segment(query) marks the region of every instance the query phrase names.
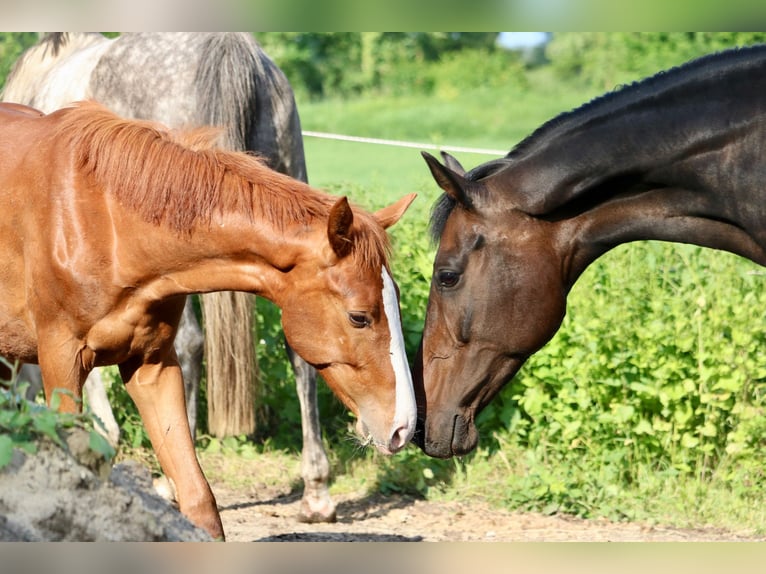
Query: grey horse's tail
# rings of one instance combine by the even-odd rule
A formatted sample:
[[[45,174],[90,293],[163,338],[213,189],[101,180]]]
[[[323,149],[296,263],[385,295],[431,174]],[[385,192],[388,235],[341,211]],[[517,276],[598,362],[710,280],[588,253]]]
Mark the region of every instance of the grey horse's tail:
[[[228,33],[208,35],[195,80],[198,90],[199,99],[204,115],[204,122],[208,125],[225,126],[226,130],[225,143],[226,147],[233,150],[241,151],[248,150],[249,132],[256,124],[259,47],[250,34]]]
[[[227,127],[224,145],[234,150],[254,152],[266,159],[272,168],[302,181],[307,181],[305,161],[300,123],[292,89],[283,73],[261,48],[253,36],[245,33],[210,34],[206,40],[196,77],[198,100],[201,104],[204,124]]]
[[[207,360],[208,428],[212,436],[227,436],[235,434],[252,434],[256,427],[254,404],[258,395],[258,370],[254,355],[255,343],[253,326],[254,297],[244,293],[207,293],[201,300],[206,327],[205,354]],[[239,151],[254,150],[252,134],[257,122],[258,57],[259,47],[250,34],[227,33],[208,35],[203,46],[203,53],[196,73],[195,82],[202,123],[225,128],[223,146],[229,149]]]

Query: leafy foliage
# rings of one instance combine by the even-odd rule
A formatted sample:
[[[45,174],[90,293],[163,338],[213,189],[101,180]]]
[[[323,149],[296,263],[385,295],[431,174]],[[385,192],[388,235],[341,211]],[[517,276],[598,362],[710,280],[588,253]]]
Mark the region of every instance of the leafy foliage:
[[[707,32],[629,32],[613,33],[599,32],[583,33],[563,32],[556,33],[546,51],[552,67],[562,80],[593,86],[601,90],[611,90],[615,87],[678,65],[697,57],[735,46],[743,46],[766,41],[766,34],[758,32],[713,33]]]
[[[4,85],[7,76],[11,69],[13,64],[22,52],[37,41],[38,37],[37,33],[23,32],[0,32],[0,86]]]
[[[762,287],[764,273],[752,263],[730,255],[694,247],[642,242],[622,247],[596,262],[570,293],[568,315],[556,338],[530,360],[525,368],[482,415],[480,423],[488,434],[494,433],[497,449],[505,439],[528,452],[527,480],[536,482],[534,507],[556,505],[561,510],[589,516],[589,508],[598,508],[599,489],[594,484],[610,484],[621,489],[635,487],[647,471],[668,476],[684,475],[704,483],[712,479],[748,485],[751,495],[763,496],[765,485],[761,452],[766,436],[764,391],[766,368],[760,351],[766,342],[766,334],[753,328],[753,309],[766,308],[766,292]],[[570,480],[552,479],[550,467],[571,468]],[[498,438],[503,428],[509,428],[508,437]]]
[[[462,51],[487,55],[496,53],[495,43],[496,33],[380,32],[292,33],[272,33],[256,33],[258,40],[287,76],[298,94],[310,98],[336,96],[347,97],[377,91],[392,93],[429,93],[434,89],[435,79],[429,72],[428,64]],[[469,68],[469,74],[476,68]]]
[[[14,449],[20,449],[33,455],[37,449],[36,443],[41,438],[47,438],[63,448],[66,448],[62,435],[68,428],[79,427],[89,431],[89,448],[110,460],[115,455],[114,451],[107,441],[95,428],[99,421],[87,411],[81,414],[61,413],[57,411],[60,401],[60,395],[58,391],[53,396],[50,402],[50,408],[25,399],[26,384],[17,386],[14,379],[0,387],[0,469],[11,461]],[[4,359],[0,358],[3,363],[8,364]]]

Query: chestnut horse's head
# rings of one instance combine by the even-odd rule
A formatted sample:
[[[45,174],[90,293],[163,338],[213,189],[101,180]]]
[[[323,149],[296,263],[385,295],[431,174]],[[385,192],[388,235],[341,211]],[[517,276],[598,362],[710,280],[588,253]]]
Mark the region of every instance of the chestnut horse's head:
[[[414,371],[414,377],[419,413],[419,428],[414,440],[428,455],[442,457],[464,454],[474,449],[478,440],[475,417],[513,376],[528,357],[552,337],[563,319],[566,297],[562,279],[562,263],[547,222],[529,216],[511,206],[503,190],[493,189],[490,181],[463,172],[456,160],[444,154],[449,168],[423,153],[433,175],[445,194],[434,209],[433,230],[440,243],[435,259],[423,336]]]
[[[385,229],[397,222],[414,198],[414,193],[373,214],[352,209],[345,198],[341,198],[331,209],[327,222],[309,253],[290,270],[282,292],[275,298],[282,309],[282,322],[285,335],[292,348],[318,370],[333,391],[358,418],[357,430],[367,442],[374,444],[380,451],[390,454],[402,449],[414,435],[416,421],[416,409],[411,374],[405,351],[399,310],[398,289],[391,276],[386,257],[387,241]],[[308,229],[298,233],[311,235]]]

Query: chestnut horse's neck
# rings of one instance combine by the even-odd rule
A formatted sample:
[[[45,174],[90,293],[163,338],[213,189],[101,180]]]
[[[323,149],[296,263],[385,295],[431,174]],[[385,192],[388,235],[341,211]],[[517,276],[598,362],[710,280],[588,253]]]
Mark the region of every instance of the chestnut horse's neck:
[[[330,256],[320,250],[327,243],[328,217],[338,199],[313,189],[304,183],[274,171],[253,156],[211,148],[211,131],[173,134],[153,123],[124,120],[95,104],[82,104],[56,112],[39,121],[55,123],[48,133],[57,147],[64,149],[73,169],[92,184],[79,192],[92,195],[74,198],[77,204],[104,204],[105,215],[113,222],[113,252],[120,260],[116,267],[124,285],[144,285],[156,299],[181,294],[226,290],[255,292],[277,302],[284,286],[283,274],[303,261],[319,261]],[[360,265],[378,269],[385,264],[388,243],[384,229],[373,222],[372,214],[358,213],[354,218],[354,254]],[[96,225],[95,218],[85,213],[71,225]]]
[[[131,262],[127,267],[133,275],[124,279],[140,285],[152,293],[152,298],[162,299],[179,294],[203,293],[217,291],[241,291],[255,293],[279,304],[279,296],[285,285],[286,274],[312,249],[305,241],[319,236],[308,228],[299,239],[293,228],[283,228],[264,225],[248,225],[241,217],[221,216],[213,225],[198,225],[185,235],[147,222],[135,228],[145,227],[148,233],[142,236],[122,235],[122,242],[127,236],[130,245],[119,253]]]
[[[512,190],[512,201],[519,210],[557,224],[564,258],[569,262],[567,281],[570,287],[582,271],[600,255],[619,244],[635,240],[652,239],[689,243],[730,251],[766,265],[766,237],[761,232],[766,214],[762,193],[766,186],[766,174],[762,168],[766,145],[766,48],[762,47],[711,56],[603,97],[544,126],[493,167],[497,172],[486,179],[487,185]]]

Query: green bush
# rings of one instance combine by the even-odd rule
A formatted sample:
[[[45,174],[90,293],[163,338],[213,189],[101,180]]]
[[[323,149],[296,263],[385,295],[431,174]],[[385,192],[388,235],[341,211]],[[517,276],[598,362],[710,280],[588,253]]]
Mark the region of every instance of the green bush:
[[[501,449],[508,440],[531,457],[526,481],[537,482],[535,505],[559,504],[563,510],[579,514],[597,505],[605,484],[620,489],[636,487],[648,471],[657,475],[689,477],[702,482],[715,478],[733,483],[747,481],[752,494],[765,494],[761,453],[766,437],[764,386],[766,369],[762,356],[766,335],[756,318],[766,306],[766,292],[763,288],[764,272],[753,263],[731,255],[691,246],[644,242],[623,246],[594,263],[575,286],[569,298],[568,313],[560,331],[548,345],[531,358],[519,374],[481,416],[479,422],[485,441],[492,436],[492,449]],[[570,468],[569,480],[545,481],[554,468]],[[529,489],[517,487],[510,496],[530,497]]]
[[[34,44],[38,39],[38,34],[30,32],[0,32],[0,87],[4,86],[6,78],[16,60],[26,48]]]
[[[50,401],[50,407],[27,400],[25,396],[27,383],[17,386],[14,367],[0,357],[0,362],[12,369],[13,375],[10,381],[1,381],[0,390],[0,470],[11,461],[14,449],[19,449],[31,454],[37,453],[37,444],[40,439],[48,439],[63,448],[67,448],[64,441],[66,431],[76,427],[88,431],[90,449],[107,459],[114,457],[114,451],[107,441],[96,429],[99,422],[87,409],[81,414],[63,413],[57,412],[60,402],[60,393],[56,391]]]

